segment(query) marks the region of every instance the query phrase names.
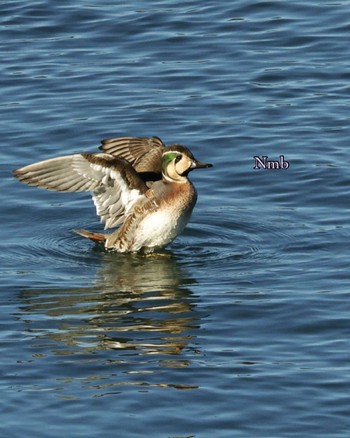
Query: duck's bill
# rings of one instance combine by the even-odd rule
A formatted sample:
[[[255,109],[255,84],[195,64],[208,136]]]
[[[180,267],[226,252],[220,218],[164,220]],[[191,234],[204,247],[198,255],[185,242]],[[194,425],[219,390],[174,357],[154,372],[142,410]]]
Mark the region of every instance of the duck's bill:
[[[209,163],[199,162],[201,161],[195,161],[194,163],[193,161],[191,168],[193,169],[204,168],[208,168],[213,167],[213,165]]]

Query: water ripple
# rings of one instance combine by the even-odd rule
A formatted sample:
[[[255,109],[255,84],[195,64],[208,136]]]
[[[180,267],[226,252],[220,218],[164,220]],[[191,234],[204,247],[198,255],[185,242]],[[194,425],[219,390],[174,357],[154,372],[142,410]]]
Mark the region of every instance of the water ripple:
[[[174,243],[172,247],[177,255],[187,259],[190,265],[198,265],[209,264],[219,269],[231,261],[238,261],[244,259],[261,259],[282,257],[282,250],[292,240],[292,234],[286,230],[285,225],[281,219],[278,224],[259,218],[251,212],[242,210],[233,212],[228,209],[221,212],[206,212],[200,219],[196,218],[195,222],[191,223],[184,236]]]
[[[23,234],[20,239],[15,241],[8,250],[11,256],[18,261],[17,267],[21,265],[34,268],[41,264],[46,265],[51,261],[57,267],[80,265],[88,266],[94,263],[98,260],[98,255],[96,251],[92,251],[88,241],[83,240],[70,229],[68,218],[63,218],[59,221],[51,219],[39,226],[33,227],[31,236]],[[9,258],[8,252],[6,257]]]

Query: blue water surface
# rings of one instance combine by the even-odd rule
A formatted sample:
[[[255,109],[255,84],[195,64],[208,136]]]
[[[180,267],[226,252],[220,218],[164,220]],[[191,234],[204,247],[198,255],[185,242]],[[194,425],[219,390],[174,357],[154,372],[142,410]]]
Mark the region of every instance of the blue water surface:
[[[0,122],[1,221],[0,242],[1,296],[1,368],[0,435],[6,437],[220,437],[349,437],[350,422],[350,345],[349,230],[350,46],[350,3],[346,1],[225,0],[221,1],[98,1],[3,0],[0,5],[1,55]],[[36,161],[84,151],[95,152],[102,138],[125,136],[160,136],[166,144],[179,143],[188,146],[199,160],[214,163],[214,168],[190,173],[200,195],[189,225],[164,253],[149,257],[109,253],[71,232],[78,228],[102,230],[89,194],[54,193],[19,184],[10,171]],[[256,169],[254,156],[279,162],[282,155],[289,168]]]

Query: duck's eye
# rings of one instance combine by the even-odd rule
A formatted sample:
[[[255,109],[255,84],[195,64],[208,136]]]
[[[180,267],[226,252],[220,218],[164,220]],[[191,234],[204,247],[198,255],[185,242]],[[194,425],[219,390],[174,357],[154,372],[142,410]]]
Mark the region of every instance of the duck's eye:
[[[182,156],[181,155],[177,155],[175,159],[175,164],[176,164],[181,160]]]

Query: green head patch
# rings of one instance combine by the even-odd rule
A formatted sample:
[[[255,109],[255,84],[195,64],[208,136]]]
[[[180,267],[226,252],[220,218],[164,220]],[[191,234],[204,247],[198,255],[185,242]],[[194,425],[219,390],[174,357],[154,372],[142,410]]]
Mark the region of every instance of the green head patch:
[[[164,171],[166,169],[170,162],[174,160],[179,154],[175,152],[168,152],[164,154],[162,158],[162,170]]]

